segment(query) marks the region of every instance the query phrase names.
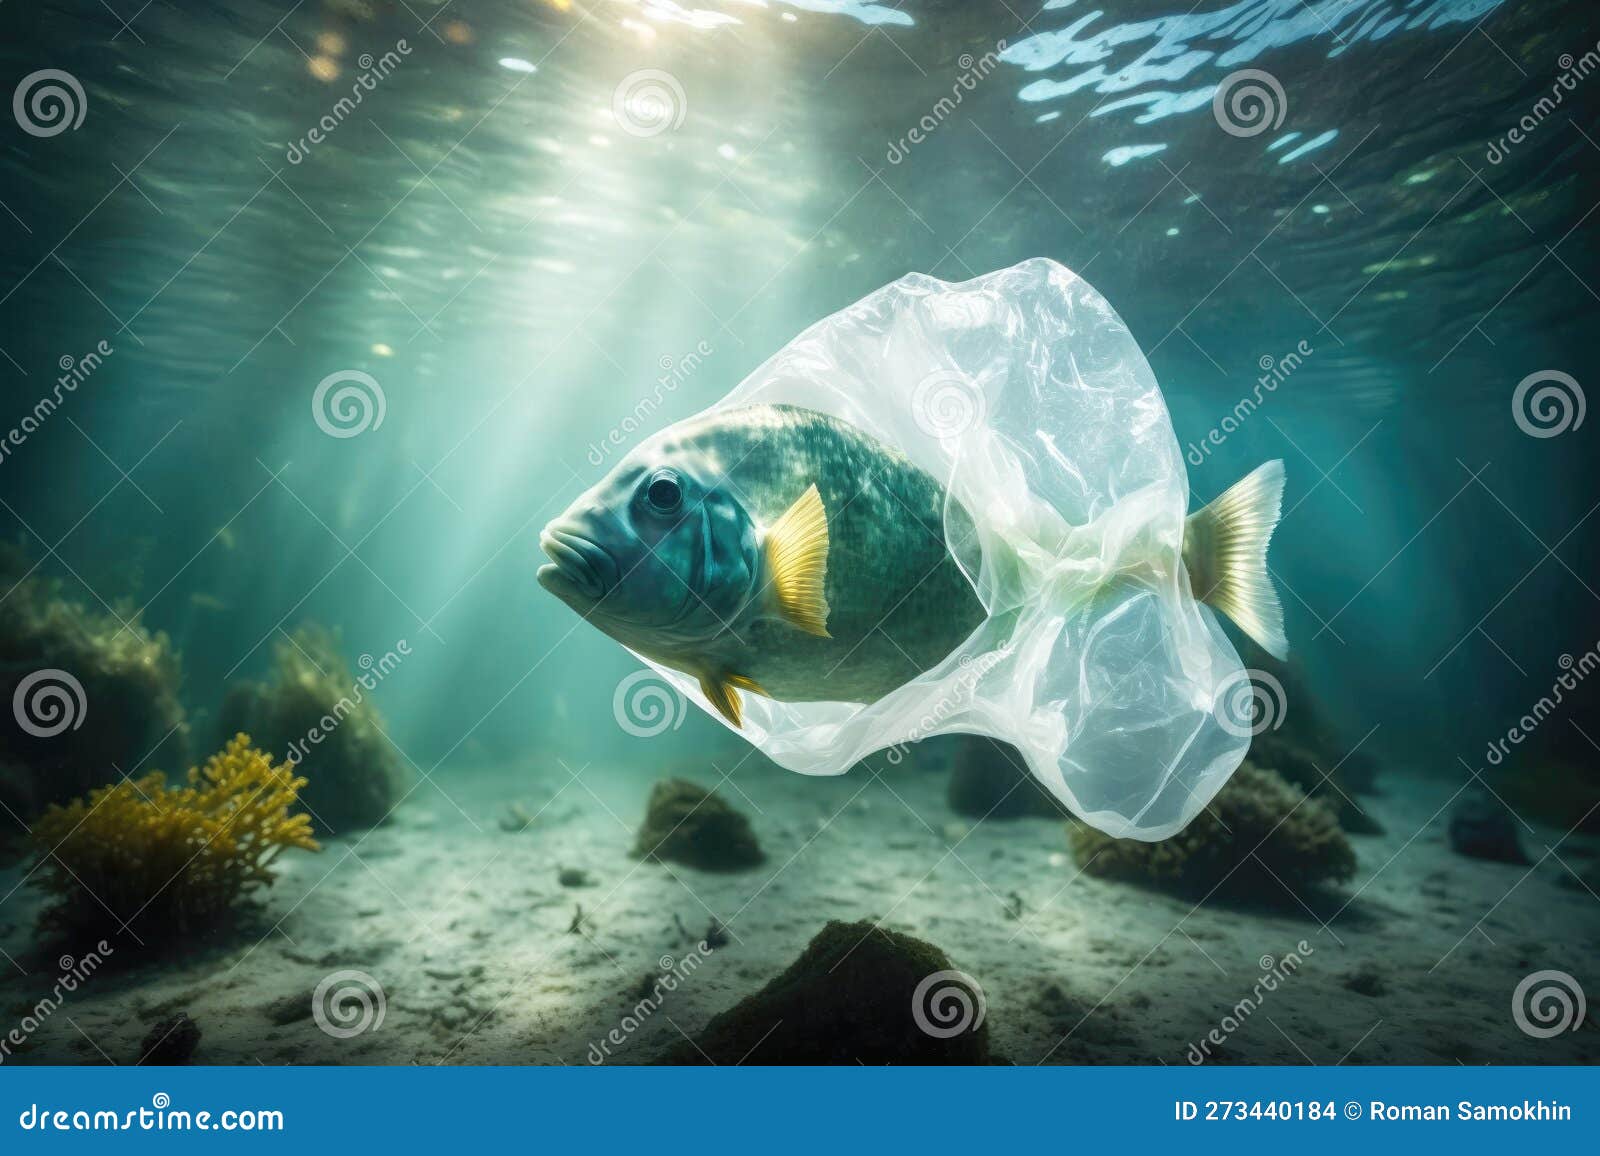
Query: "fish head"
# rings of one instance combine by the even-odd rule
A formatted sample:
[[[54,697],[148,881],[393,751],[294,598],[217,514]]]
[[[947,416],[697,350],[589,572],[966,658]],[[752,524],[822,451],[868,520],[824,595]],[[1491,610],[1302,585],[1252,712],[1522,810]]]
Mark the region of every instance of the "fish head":
[[[537,571],[538,583],[601,629],[629,645],[650,652],[707,640],[727,629],[754,595],[761,557],[755,521],[715,469],[692,454],[642,448],[631,454],[544,529],[539,542],[550,561]]]

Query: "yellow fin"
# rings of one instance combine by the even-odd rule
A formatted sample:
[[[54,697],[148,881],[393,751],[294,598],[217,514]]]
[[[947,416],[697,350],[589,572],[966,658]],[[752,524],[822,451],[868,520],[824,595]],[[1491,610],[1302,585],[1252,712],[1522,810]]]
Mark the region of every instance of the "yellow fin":
[[[786,621],[809,634],[830,638],[827,628],[829,609],[824,593],[829,545],[829,535],[825,508],[816,486],[812,484],[767,532],[763,547],[770,583],[768,598],[771,608]]]
[[[1282,460],[1272,460],[1256,469],[1187,519],[1182,552],[1194,597],[1226,615],[1269,654],[1281,660],[1287,657],[1288,647],[1281,604],[1270,575],[1266,558],[1267,546],[1279,521],[1285,476]]]
[[[706,674],[699,677],[701,691],[710,703],[736,728],[742,728],[742,704],[736,689],[771,697],[755,680],[736,674],[727,674],[719,676]]]
[[[729,674],[724,677],[724,681],[730,685],[740,689],[766,697],[771,697],[760,684],[753,679],[742,675]]]

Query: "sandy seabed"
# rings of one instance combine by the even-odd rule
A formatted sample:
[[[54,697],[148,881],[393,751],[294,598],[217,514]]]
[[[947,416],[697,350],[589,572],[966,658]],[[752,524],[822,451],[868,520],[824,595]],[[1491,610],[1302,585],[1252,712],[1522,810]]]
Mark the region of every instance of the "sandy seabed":
[[[870,919],[933,942],[982,985],[993,1053],[1012,1063],[1188,1063],[1207,1041],[1212,1062],[1413,1064],[1568,1063],[1600,1059],[1595,1019],[1549,1039],[1526,1034],[1513,1014],[1513,991],[1530,972],[1567,971],[1600,997],[1600,897],[1567,876],[1592,866],[1600,840],[1543,828],[1522,831],[1532,867],[1469,860],[1449,849],[1444,826],[1460,782],[1391,776],[1384,795],[1360,800],[1387,833],[1354,837],[1360,870],[1346,887],[1250,906],[1201,903],[1078,873],[1058,820],[969,821],[947,807],[944,775],[905,768],[821,780],[787,773],[754,757],[738,765],[719,792],[750,817],[768,861],[748,873],[716,874],[633,859],[629,853],[653,775],[605,766],[454,770],[418,784],[387,826],[288,857],[258,920],[223,943],[196,943],[165,954],[113,935],[114,959],[44,1016],[6,1063],[135,1063],[152,1025],[186,1011],[203,1032],[195,1064],[563,1064],[648,1062],[786,968],[827,921]],[[60,954],[80,958],[93,942],[38,945],[33,926],[41,898],[23,880],[26,865],[0,873],[0,1035],[30,1016],[57,981]],[[382,1019],[349,1036],[328,1034],[312,1013],[311,992],[338,971],[359,971],[381,990]],[[664,969],[684,976],[640,1022],[635,1015],[641,992]],[[702,955],[695,945],[715,920],[728,939]],[[715,787],[723,773],[704,766],[671,770]],[[525,830],[508,830],[513,803],[536,818]],[[1301,958],[1291,974],[1262,989],[1263,974],[1283,973],[1291,952]],[[564,886],[562,868],[588,872],[589,886]]]

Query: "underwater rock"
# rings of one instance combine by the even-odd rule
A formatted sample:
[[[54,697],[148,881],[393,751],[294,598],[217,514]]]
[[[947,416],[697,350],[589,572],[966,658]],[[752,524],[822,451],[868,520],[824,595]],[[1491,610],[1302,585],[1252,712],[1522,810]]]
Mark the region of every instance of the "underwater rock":
[[[313,1012],[311,995],[305,990],[301,989],[283,995],[269,1002],[262,1010],[267,1019],[275,1026],[285,1026],[310,1017]]]
[[[184,785],[169,787],[160,771],[93,790],[87,797],[49,808],[34,824],[30,836],[39,858],[31,882],[54,900],[40,916],[42,925],[62,929],[104,924],[108,917],[137,927],[146,938],[178,940],[183,933],[206,929],[223,921],[244,897],[273,883],[272,861],[286,848],[320,849],[311,837],[309,816],[289,813],[305,780],[294,777],[288,764],[275,765],[241,733],[202,768],[191,768]]]
[[[1459,854],[1491,861],[1525,865],[1530,861],[1522,848],[1513,817],[1503,805],[1486,791],[1475,790],[1464,793],[1452,812],[1448,826],[1450,846]]]
[[[1257,765],[1277,771],[1284,779],[1330,807],[1345,830],[1357,834],[1382,834],[1382,827],[1353,797],[1355,789],[1345,782],[1343,772],[1349,761],[1342,765],[1335,761],[1324,763],[1311,751],[1275,734],[1264,732],[1253,739],[1248,758]]]
[[[501,830],[507,833],[518,834],[528,829],[533,823],[535,819],[519,802],[513,801],[507,805],[506,812],[500,817],[498,824]]]
[[[1366,996],[1375,998],[1387,994],[1388,986],[1382,974],[1371,962],[1363,964],[1343,977],[1342,984],[1347,989]]]
[[[64,598],[56,581],[27,573],[27,563],[13,547],[0,550],[0,586],[9,591],[0,602],[0,698],[18,709],[0,713],[0,803],[23,819],[109,782],[150,765],[183,765],[188,759],[188,721],[178,694],[182,666],[166,635],[147,631],[131,608],[121,607],[113,615]]]
[[[657,782],[652,789],[644,821],[639,830],[632,853],[635,857],[676,862],[709,871],[736,871],[755,867],[766,860],[746,817],[715,793],[688,781],[674,778]]]
[[[1086,825],[1073,824],[1069,839],[1076,862],[1087,874],[1205,896],[1215,891],[1231,898],[1264,900],[1276,903],[1294,902],[1284,891],[1342,881],[1355,874],[1356,855],[1331,810],[1270,770],[1246,761],[1192,824],[1171,838],[1156,843],[1114,839]]]
[[[188,1064],[202,1037],[202,1032],[186,1011],[180,1013],[153,1026],[141,1042],[138,1064],[156,1066],[175,1066]]]
[[[1056,818],[1066,815],[1066,808],[1032,775],[1015,747],[985,736],[952,735],[952,765],[947,790],[947,800],[952,810],[966,817],[1004,819],[1030,816]]]
[[[395,750],[384,734],[380,715],[367,695],[381,676],[373,671],[389,665],[392,652],[375,668],[365,656],[361,678],[353,677],[332,636],[320,628],[303,627],[275,647],[273,676],[265,683],[241,682],[230,687],[220,712],[219,724],[222,734],[250,733],[262,748],[292,760],[307,782],[300,799],[320,832],[334,834],[375,826],[387,818],[400,794],[401,775]]]
[[[755,993],[713,1018],[692,1042],[682,1041],[657,1061],[666,1064],[982,1064],[990,1061],[982,992],[946,985],[963,979],[944,952],[928,942],[866,922],[848,923],[830,921],[789,968]],[[924,986],[929,977],[939,977],[935,986]]]
[[[563,867],[558,870],[558,885],[569,888],[587,888],[595,885],[595,881],[587,871],[577,868]]]

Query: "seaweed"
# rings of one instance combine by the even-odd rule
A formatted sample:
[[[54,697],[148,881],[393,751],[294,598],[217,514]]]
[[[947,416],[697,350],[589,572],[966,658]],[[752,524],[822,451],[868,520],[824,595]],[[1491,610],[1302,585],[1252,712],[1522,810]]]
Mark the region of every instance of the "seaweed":
[[[286,764],[275,765],[241,733],[201,768],[191,768],[184,786],[168,786],[161,771],[91,791],[87,797],[49,808],[34,824],[32,838],[39,856],[33,882],[55,899],[40,918],[46,927],[76,927],[111,919],[166,938],[218,925],[246,895],[273,883],[272,862],[288,847],[317,851],[307,815],[290,813],[305,782]]]
[[[760,990],[712,1019],[698,1036],[671,1047],[657,1062],[668,1064],[983,1064],[991,1061],[982,992],[973,978],[954,970],[947,955],[932,943],[867,922],[847,923],[831,920],[811,941],[794,963]]]
[[[638,832],[632,854],[637,858],[676,862],[708,871],[739,871],[757,866],[766,860],[746,817],[715,793],[686,780],[673,778],[657,782],[652,789],[644,822]]]
[[[332,635],[319,627],[303,626],[276,644],[273,676],[266,682],[241,682],[230,687],[220,713],[219,726],[223,734],[244,731],[255,736],[265,749],[283,753],[307,781],[301,803],[312,815],[319,833],[334,834],[376,826],[388,817],[400,794],[402,778],[394,747],[385,735],[380,715],[367,694],[376,676],[353,677]]]
[[[1189,826],[1167,840],[1156,842],[1116,839],[1083,824],[1070,827],[1070,842],[1076,861],[1087,874],[1204,896],[1217,892],[1230,897],[1282,901],[1301,889],[1347,880],[1355,873],[1356,855],[1329,806],[1310,798],[1275,772],[1247,761]]]
[[[188,759],[189,722],[179,695],[182,661],[165,634],[148,630],[131,607],[95,609],[62,596],[59,581],[28,571],[21,555],[11,546],[0,560],[0,698],[14,706],[0,724],[0,803],[20,821],[148,765],[183,765]]]

